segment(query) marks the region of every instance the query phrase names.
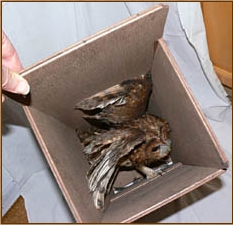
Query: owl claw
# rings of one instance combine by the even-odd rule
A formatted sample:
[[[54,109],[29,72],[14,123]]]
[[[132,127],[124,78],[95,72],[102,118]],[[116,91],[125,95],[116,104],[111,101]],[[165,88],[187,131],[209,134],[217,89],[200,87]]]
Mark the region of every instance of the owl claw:
[[[163,175],[165,170],[171,166],[167,164],[163,164],[161,165],[155,169],[150,168],[146,166],[141,166],[137,168],[140,171],[145,175],[146,175],[147,180],[149,180],[158,176],[162,176]]]

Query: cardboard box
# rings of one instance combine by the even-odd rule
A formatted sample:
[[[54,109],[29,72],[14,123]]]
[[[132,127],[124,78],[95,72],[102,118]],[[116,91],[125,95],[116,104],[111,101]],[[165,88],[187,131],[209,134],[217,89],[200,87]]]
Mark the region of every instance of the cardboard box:
[[[159,5],[135,15],[124,21],[82,41],[25,70],[23,74],[31,85],[31,94],[22,100],[28,104],[24,109],[47,160],[71,210],[77,222],[131,222],[149,213],[189,192],[223,173],[229,164],[205,118],[164,41],[161,39],[168,10],[167,6]],[[153,84],[153,90],[149,104],[149,112],[162,117],[169,121],[171,128],[173,167],[163,176],[147,181],[143,181],[132,187],[116,195],[111,196],[107,209],[103,212],[99,211],[94,208],[92,197],[87,186],[86,173],[89,167],[88,163],[82,151],[82,147],[75,133],[76,128],[86,129],[89,125],[82,118],[82,113],[73,109],[75,105],[80,100],[134,76],[146,73],[150,69],[152,70]],[[126,172],[119,175],[116,181],[116,187],[133,178],[136,172]]]

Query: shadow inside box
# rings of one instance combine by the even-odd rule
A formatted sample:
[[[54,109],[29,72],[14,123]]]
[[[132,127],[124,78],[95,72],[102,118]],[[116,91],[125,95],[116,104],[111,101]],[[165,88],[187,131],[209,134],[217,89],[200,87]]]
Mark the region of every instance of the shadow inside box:
[[[134,223],[148,223],[154,222],[152,223],[159,222],[165,219],[174,214],[187,207],[204,198],[221,189],[222,185],[222,182],[220,178],[215,178],[215,179],[209,182],[179,198],[162,207],[147,215],[135,221]]]
[[[31,103],[31,93],[30,93],[26,95],[19,94],[13,93],[3,90],[3,94],[12,99],[26,106],[29,106]]]
[[[21,105],[16,102],[14,102],[18,100],[17,99],[11,100],[14,98],[10,98],[6,97],[6,98],[2,105],[2,134],[3,136],[8,134],[11,133],[12,130],[11,125],[14,125],[23,127],[30,128],[30,126],[29,122]],[[12,93],[13,96],[17,95]]]
[[[156,167],[152,167],[155,171],[160,168],[161,168],[161,173],[157,173],[159,174],[153,178],[149,179],[146,179],[145,175],[143,175],[140,171],[124,168],[121,170],[117,177],[115,181],[114,180],[113,190],[109,197],[110,197],[110,202],[113,202],[123,197],[128,193],[131,192],[136,192],[138,188],[139,189],[153,181],[161,178],[171,171],[174,170],[179,167],[182,166],[182,163],[177,163],[169,165],[160,163],[160,165]],[[165,165],[167,166],[162,169],[163,168],[161,167]]]

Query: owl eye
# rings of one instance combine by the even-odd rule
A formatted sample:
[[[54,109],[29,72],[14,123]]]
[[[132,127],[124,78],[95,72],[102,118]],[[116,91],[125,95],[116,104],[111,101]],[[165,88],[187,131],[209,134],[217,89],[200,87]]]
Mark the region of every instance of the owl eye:
[[[160,149],[160,146],[157,146],[153,148],[152,151],[153,152],[155,152]]]

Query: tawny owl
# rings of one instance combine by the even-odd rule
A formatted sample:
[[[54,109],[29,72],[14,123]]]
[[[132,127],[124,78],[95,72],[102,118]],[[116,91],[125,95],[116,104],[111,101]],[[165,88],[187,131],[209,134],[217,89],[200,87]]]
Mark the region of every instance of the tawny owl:
[[[116,175],[121,167],[129,167],[139,171],[149,179],[158,175],[159,170],[152,169],[153,165],[165,159],[169,155],[171,142],[169,138],[169,126],[167,122],[161,118],[146,113],[147,106],[150,94],[152,90],[152,78],[150,73],[136,77],[109,88],[77,103],[75,109],[80,109],[84,113],[83,117],[93,125],[89,131],[85,131],[77,130],[78,137],[84,146],[83,152],[87,155],[87,159],[91,165],[87,175],[90,190],[93,195],[94,204],[97,209],[104,209],[105,196],[111,191]],[[95,121],[98,121],[98,128],[96,125]]]
[[[97,209],[104,209],[104,203],[105,195],[110,192],[116,175],[120,167],[130,167],[140,171],[149,179],[159,174],[158,172],[150,168],[154,164],[164,159],[169,155],[171,142],[169,138],[169,126],[167,122],[160,118],[149,114],[145,114],[139,118],[130,121],[115,128],[110,128],[109,130],[91,129],[88,132],[78,131],[78,135],[84,146],[84,153],[86,154],[91,165],[87,175],[90,190],[93,194],[94,204]]]

